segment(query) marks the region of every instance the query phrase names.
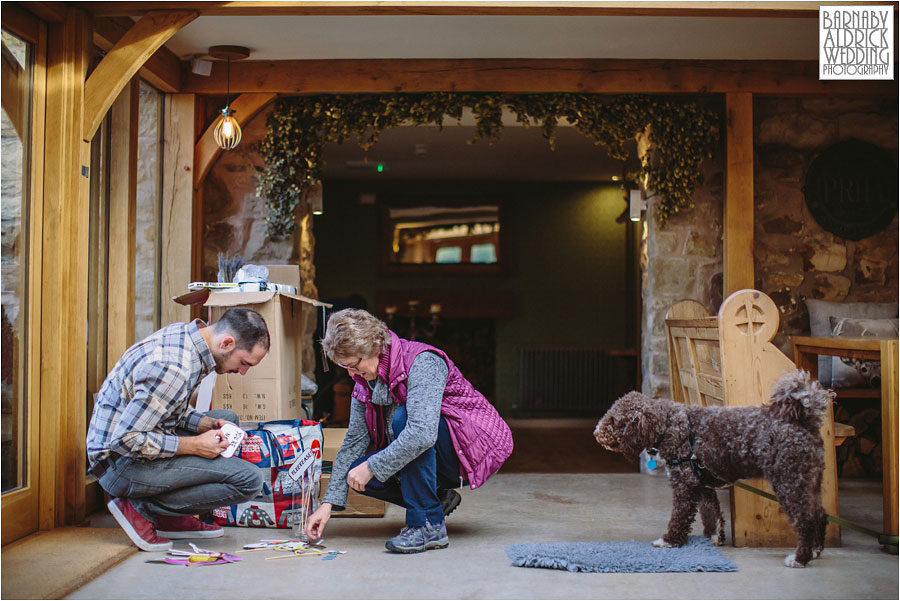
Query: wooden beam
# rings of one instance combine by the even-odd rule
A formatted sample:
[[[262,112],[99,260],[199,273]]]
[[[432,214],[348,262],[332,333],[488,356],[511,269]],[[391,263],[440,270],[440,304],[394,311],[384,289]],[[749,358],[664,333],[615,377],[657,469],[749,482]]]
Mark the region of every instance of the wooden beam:
[[[92,47],[90,17],[78,8],[67,8],[65,23],[49,25],[46,109],[46,137],[42,250],[41,383],[40,524],[42,529],[83,520],[85,480],[85,422],[86,360],[85,355],[87,311],[89,187],[90,144],[83,140],[83,93]]]
[[[135,328],[135,261],[136,235],[135,231],[137,196],[138,115],[139,107],[139,81],[134,77],[130,84],[124,88],[111,108],[109,164],[109,252],[108,267],[110,275],[108,282],[107,301],[107,359],[106,372],[110,371],[116,362],[134,342]]]
[[[217,118],[206,130],[196,144],[194,155],[194,188],[199,190],[209,170],[223,151],[216,143],[213,136],[214,129],[219,119]],[[230,105],[235,113],[235,117],[242,128],[267,105],[278,96],[272,93],[262,94],[243,94],[237,97]]]
[[[198,17],[195,11],[172,11],[170,12],[149,12],[143,17],[117,42],[91,74],[86,83],[84,96],[85,116],[83,135],[85,140],[90,140],[111,105],[122,89],[154,53],[180,29]]]
[[[2,17],[2,27],[31,43],[37,43],[40,32],[40,21],[32,12],[25,10],[16,3],[9,2],[3,4]]]
[[[180,91],[183,67],[183,63],[176,55],[165,47],[161,47],[150,56],[138,72],[142,78],[161,91],[171,93]],[[105,52],[109,52],[134,24],[132,20],[126,17],[95,18],[94,25],[94,43]]]
[[[661,94],[747,92],[784,95],[795,94],[881,94],[897,97],[897,86],[891,81],[819,81],[817,61],[699,61],[604,59],[395,59],[343,60],[241,61],[231,65],[231,93],[275,93],[290,94],[426,92],[588,93],[609,94],[634,93]],[[201,94],[226,94],[226,65],[216,62],[209,77],[186,73],[182,92]]]
[[[42,1],[29,1],[27,2],[18,2],[18,4],[42,20],[52,23],[61,23],[66,19],[66,2]],[[4,12],[8,8],[4,6]]]
[[[164,125],[165,129],[163,159],[162,233],[161,240],[160,307],[161,323],[165,325],[176,322],[184,322],[190,320],[190,308],[173,302],[171,298],[186,292],[192,273],[193,203],[193,170],[196,96],[187,94],[172,94],[166,100]]]
[[[194,9],[206,16],[310,16],[453,15],[563,16],[670,16],[816,18],[820,2],[666,2],[658,1],[636,2],[616,2],[553,0],[543,2],[470,0],[466,1],[346,1],[313,1],[277,2],[270,1],[196,2],[181,2],[178,7]],[[150,10],[167,8],[168,2],[104,2],[92,1],[83,3],[95,16],[136,15]],[[870,4],[887,4],[877,1]]]
[[[723,298],[739,290],[754,288],[754,193],[753,170],[753,95],[746,92],[726,94],[726,147],[725,202],[723,210],[724,240]]]

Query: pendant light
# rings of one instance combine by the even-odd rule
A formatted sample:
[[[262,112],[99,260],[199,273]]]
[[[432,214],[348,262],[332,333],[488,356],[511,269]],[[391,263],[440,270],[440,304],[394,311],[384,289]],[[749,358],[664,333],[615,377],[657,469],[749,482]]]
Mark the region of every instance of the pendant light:
[[[231,60],[241,60],[249,57],[249,49],[241,46],[222,45],[210,47],[208,52],[211,57],[227,61],[227,79],[226,106],[221,112],[221,116],[213,132],[214,138],[218,146],[225,150],[230,150],[236,147],[241,140],[242,134],[240,126],[234,116],[234,112],[230,107],[230,66]]]

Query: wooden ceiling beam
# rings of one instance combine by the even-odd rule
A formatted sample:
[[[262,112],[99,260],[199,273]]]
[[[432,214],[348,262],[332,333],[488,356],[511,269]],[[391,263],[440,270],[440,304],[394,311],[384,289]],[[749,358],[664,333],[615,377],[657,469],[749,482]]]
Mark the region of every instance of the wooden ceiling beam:
[[[153,54],[180,29],[199,15],[193,11],[149,12],[137,22],[117,42],[87,79],[84,92],[84,140],[90,140],[118,94]]]
[[[31,1],[27,2],[19,2],[15,3],[44,21],[55,23],[60,23],[65,21],[67,7],[65,2],[45,1]]]
[[[171,93],[180,92],[183,67],[182,62],[175,54],[165,47],[161,47],[150,56],[138,72],[140,76],[161,91]],[[108,53],[135,23],[129,17],[102,17],[94,19],[94,44]]]
[[[179,2],[178,9],[194,9],[204,16],[416,16],[422,15],[471,16],[483,15],[506,16],[624,16],[737,17],[817,18],[820,1],[745,2],[710,1],[702,2],[666,2],[662,1],[624,2],[554,0],[542,2],[469,0],[465,1],[422,1],[418,2],[315,0],[311,1],[277,2],[270,1],[196,2]],[[150,10],[171,9],[173,3],[158,1],[144,2],[91,1],[80,4],[96,16],[135,16]],[[894,4],[893,2],[875,1],[866,4]]]
[[[897,85],[891,81],[819,81],[816,61],[700,61],[600,59],[376,59],[362,60],[243,61],[231,64],[231,93],[319,94],[330,93],[420,93],[438,91],[528,93],[591,93],[610,94],[633,93],[659,94],[751,92],[755,94],[872,94],[897,95]],[[182,92],[201,94],[224,94],[226,90],[225,64],[216,63],[209,78],[186,73]]]

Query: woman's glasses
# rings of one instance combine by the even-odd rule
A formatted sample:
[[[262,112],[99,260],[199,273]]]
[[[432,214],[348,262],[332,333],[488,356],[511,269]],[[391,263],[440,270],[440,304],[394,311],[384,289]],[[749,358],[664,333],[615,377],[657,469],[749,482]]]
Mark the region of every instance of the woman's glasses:
[[[363,358],[359,358],[356,362],[351,365],[346,365],[339,363],[335,361],[335,364],[339,367],[343,368],[347,370],[358,370],[358,368]]]

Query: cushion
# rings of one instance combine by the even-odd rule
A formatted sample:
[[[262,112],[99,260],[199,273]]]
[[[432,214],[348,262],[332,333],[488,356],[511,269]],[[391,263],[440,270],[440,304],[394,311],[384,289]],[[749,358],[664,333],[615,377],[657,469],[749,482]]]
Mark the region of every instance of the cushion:
[[[833,329],[830,323],[830,316],[873,319],[894,318],[898,317],[898,303],[842,302],[836,302],[811,299],[807,299],[806,303],[810,320],[810,336],[833,336]],[[822,384],[830,387],[832,383],[832,356],[819,355],[818,368],[819,379]]]
[[[867,387],[880,385],[881,370],[879,360],[864,360],[841,357],[832,357],[832,388],[851,387]],[[833,316],[829,318],[833,329],[833,335],[839,337],[857,337],[898,338],[898,319],[874,319],[838,318]]]

